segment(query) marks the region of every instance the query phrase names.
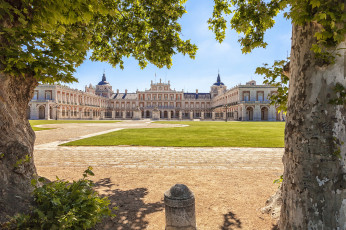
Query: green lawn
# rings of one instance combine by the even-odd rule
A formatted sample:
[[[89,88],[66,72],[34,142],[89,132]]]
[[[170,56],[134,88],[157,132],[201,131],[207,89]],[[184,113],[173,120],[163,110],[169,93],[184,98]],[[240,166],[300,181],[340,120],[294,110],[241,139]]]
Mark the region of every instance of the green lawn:
[[[97,136],[67,143],[62,145],[69,146],[110,146],[121,145],[144,146],[164,146],[187,147],[284,147],[284,129],[285,123],[281,122],[196,122],[190,121],[182,122],[172,121],[170,122],[159,122],[162,123],[183,124],[190,125],[187,127],[165,128],[135,129],[126,129]]]
[[[103,120],[29,120],[31,126],[34,131],[36,131],[52,129],[53,128],[48,128],[34,127],[37,125],[52,124],[56,124],[73,123],[110,123],[119,122],[121,121],[117,121],[111,120],[113,121]]]

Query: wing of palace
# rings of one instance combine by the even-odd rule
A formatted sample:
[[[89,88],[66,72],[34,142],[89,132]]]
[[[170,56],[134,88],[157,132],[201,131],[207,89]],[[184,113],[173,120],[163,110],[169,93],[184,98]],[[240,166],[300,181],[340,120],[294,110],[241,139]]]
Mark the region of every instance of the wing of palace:
[[[197,89],[195,93],[187,93],[171,89],[170,81],[167,83],[151,81],[150,89],[143,91],[138,90],[134,93],[125,92],[121,93],[117,89],[115,93],[110,85],[107,81],[104,73],[101,80],[95,87],[91,85],[85,87],[85,91],[74,89],[60,85],[49,85],[43,84],[36,87],[33,99],[30,101],[27,113],[29,119],[54,119],[58,120],[69,119],[73,120],[82,119],[138,119],[151,119],[156,120],[160,119],[173,120],[191,119],[210,120],[251,120],[258,121],[262,120],[275,121],[280,121],[284,119],[283,114],[278,112],[277,108],[273,105],[270,105],[269,96],[277,91],[277,88],[269,85],[256,85],[255,81],[248,82],[244,85],[237,85],[229,90],[221,81],[219,74],[217,80],[211,87],[210,92],[206,93],[200,93]]]

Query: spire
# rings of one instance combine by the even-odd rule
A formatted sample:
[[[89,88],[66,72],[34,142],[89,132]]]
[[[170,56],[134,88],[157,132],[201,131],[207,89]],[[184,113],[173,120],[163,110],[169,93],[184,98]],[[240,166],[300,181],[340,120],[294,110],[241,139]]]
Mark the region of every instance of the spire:
[[[106,80],[105,72],[104,72],[102,77],[102,81],[105,82]]]
[[[218,69],[218,74],[216,83],[212,84],[217,86],[224,85],[223,81],[222,83],[221,80],[220,74]]]

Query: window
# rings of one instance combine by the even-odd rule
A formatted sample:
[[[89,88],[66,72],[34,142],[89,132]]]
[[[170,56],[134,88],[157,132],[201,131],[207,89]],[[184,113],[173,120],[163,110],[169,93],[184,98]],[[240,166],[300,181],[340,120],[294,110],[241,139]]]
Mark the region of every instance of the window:
[[[48,100],[52,100],[52,92],[50,91],[45,91],[45,99]]]
[[[34,92],[33,100],[38,100],[38,91],[36,89]]]

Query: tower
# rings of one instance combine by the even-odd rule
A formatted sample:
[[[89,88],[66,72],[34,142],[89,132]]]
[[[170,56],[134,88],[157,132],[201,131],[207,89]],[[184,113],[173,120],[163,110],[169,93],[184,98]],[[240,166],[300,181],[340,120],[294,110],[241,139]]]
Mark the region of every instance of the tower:
[[[218,73],[217,79],[216,81],[211,87],[210,93],[212,98],[218,95],[223,94],[226,90],[227,88],[221,80],[220,74]]]
[[[108,81],[107,83],[105,72],[104,72],[102,77],[102,81],[101,81],[96,85],[96,89],[95,93],[98,95],[105,97],[110,98],[114,92],[113,93],[112,87],[109,83]]]

